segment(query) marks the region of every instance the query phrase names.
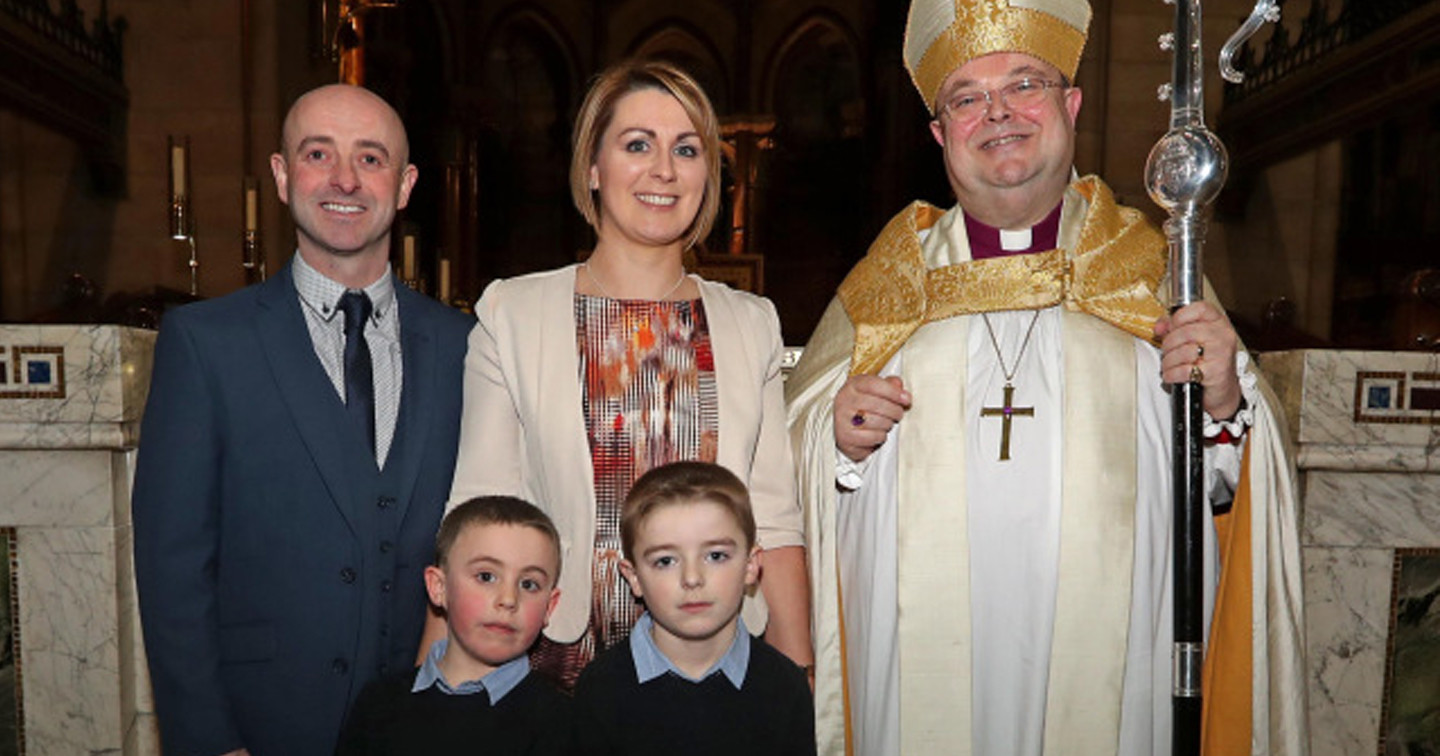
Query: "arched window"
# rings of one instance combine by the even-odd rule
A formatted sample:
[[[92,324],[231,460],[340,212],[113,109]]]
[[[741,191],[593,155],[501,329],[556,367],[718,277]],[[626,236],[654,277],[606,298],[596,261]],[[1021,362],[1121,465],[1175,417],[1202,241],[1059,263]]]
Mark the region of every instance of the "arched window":
[[[862,91],[858,56],[853,36],[837,21],[825,15],[803,20],[777,47],[766,68],[763,104],[775,117],[773,146],[763,163],[757,193],[756,250],[766,255],[766,280],[787,282],[788,292],[772,291],[789,341],[802,340],[811,332],[827,301],[854,262],[864,254],[866,245],[864,222],[870,212],[868,177],[872,175],[865,149],[866,106]]]
[[[500,23],[486,45],[479,84],[483,95],[476,98],[482,112],[474,114],[478,136],[478,229],[476,246],[482,258],[481,275],[506,276],[572,263],[584,238],[584,224],[572,206],[568,187],[569,141],[577,91],[572,57],[556,28],[537,13],[525,10]]]

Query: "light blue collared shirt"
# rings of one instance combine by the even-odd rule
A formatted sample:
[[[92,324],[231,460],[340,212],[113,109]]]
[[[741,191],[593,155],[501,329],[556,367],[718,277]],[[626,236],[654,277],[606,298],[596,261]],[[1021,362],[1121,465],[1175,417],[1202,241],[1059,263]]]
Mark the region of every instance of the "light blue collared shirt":
[[[630,634],[630,648],[639,683],[643,684],[670,672],[692,683],[699,683],[717,672],[722,672],[737,690],[742,688],[748,667],[751,644],[751,639],[742,618],[736,617],[736,633],[729,648],[714,665],[697,678],[692,678],[676,666],[655,644],[651,634],[653,621],[647,611],[637,621]]]
[[[504,664],[477,680],[464,681],[452,686],[445,678],[438,664],[448,648],[448,638],[442,638],[432,644],[417,675],[411,693],[419,693],[435,685],[442,693],[450,695],[470,695],[484,691],[488,694],[492,706],[515,688],[531,672],[528,656],[524,654]]]

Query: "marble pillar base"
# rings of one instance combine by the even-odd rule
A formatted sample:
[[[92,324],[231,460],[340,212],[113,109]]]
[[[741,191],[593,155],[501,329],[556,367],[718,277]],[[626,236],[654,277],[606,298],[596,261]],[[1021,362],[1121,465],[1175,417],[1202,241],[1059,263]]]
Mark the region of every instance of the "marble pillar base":
[[[1384,353],[1310,350],[1262,355],[1260,364],[1281,399],[1296,444],[1302,496],[1302,541],[1305,584],[1311,747],[1313,756],[1351,756],[1380,753],[1392,609],[1392,585],[1397,549],[1440,547],[1440,410],[1440,356],[1423,353]]]
[[[13,530],[18,640],[18,673],[24,752],[32,756],[113,753],[138,756],[159,753],[135,599],[129,495],[140,413],[148,386],[153,333],[110,326],[0,326],[0,495],[0,526]]]

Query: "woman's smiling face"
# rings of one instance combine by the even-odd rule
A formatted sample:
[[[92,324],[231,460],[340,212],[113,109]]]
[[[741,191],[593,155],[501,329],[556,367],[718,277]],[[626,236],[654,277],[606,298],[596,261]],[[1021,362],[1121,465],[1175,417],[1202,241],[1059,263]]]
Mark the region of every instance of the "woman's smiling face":
[[[682,245],[703,200],[706,188],[707,170],[702,139],[677,98],[659,89],[642,89],[627,94],[617,102],[613,116],[600,141],[590,173],[591,188],[599,191],[599,237],[602,245],[663,248]]]

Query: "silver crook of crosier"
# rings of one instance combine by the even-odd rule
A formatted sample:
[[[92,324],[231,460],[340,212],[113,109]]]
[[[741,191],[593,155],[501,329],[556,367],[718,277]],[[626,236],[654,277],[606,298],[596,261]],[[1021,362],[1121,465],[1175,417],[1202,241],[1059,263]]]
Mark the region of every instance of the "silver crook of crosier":
[[[1224,80],[1237,84],[1244,82],[1245,74],[1233,66],[1232,61],[1242,45],[1252,37],[1266,23],[1278,23],[1282,14],[1276,0],[1257,0],[1252,12],[1242,25],[1227,41],[1223,46],[1219,58],[1220,74]]]

